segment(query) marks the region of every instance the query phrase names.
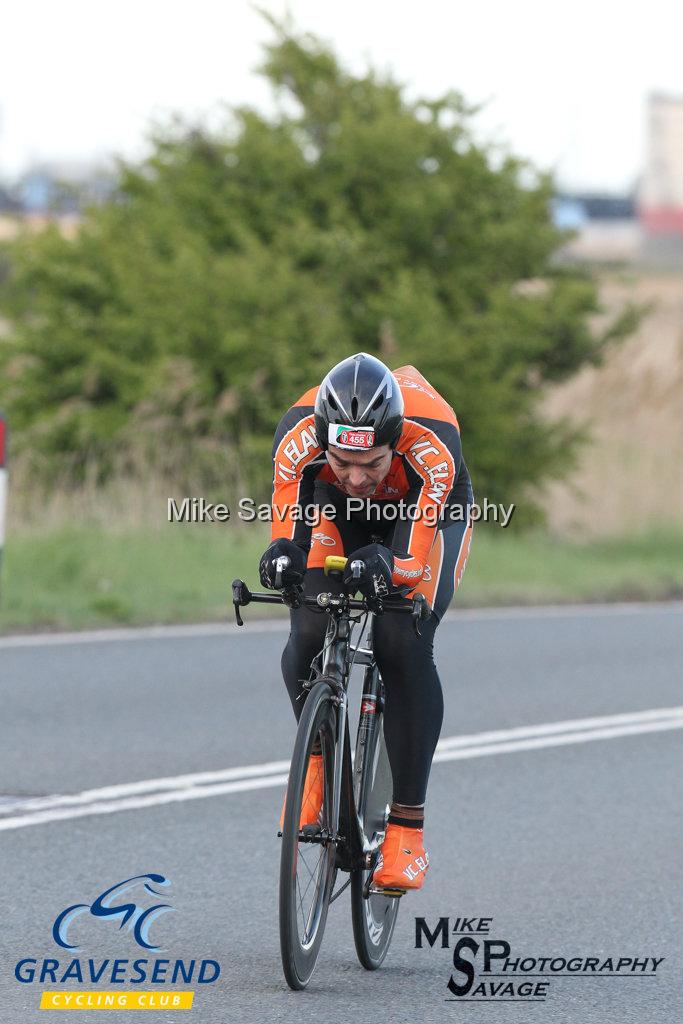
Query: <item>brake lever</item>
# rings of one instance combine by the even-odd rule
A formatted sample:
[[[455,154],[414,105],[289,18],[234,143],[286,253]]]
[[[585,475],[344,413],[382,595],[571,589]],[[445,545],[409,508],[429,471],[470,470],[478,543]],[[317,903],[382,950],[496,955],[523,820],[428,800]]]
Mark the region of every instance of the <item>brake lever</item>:
[[[413,606],[411,614],[414,629],[416,636],[420,637],[422,634],[420,628],[420,622],[425,621],[431,615],[431,610],[427,601],[423,594],[417,593],[413,599]]]
[[[279,590],[283,590],[282,574],[290,565],[290,560],[288,556],[283,555],[273,560],[272,564],[274,565],[275,569],[274,589]]]
[[[252,595],[245,582],[239,579],[235,579],[232,583],[232,596],[237,626],[243,626],[244,624],[240,614],[240,607],[245,606],[251,602]]]
[[[365,563],[361,560],[357,559],[352,562],[350,566],[352,574],[352,579],[356,581],[360,580],[365,570]]]

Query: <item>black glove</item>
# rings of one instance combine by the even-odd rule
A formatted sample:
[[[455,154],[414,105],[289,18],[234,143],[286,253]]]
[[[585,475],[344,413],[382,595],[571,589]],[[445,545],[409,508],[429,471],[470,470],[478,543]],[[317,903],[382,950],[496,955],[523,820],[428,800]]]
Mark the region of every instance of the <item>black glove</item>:
[[[306,569],[307,556],[305,552],[295,543],[285,538],[281,538],[272,542],[261,557],[259,565],[259,573],[261,584],[268,589],[274,589],[276,571],[273,561],[281,556],[287,556],[290,560],[290,565],[281,575],[283,587],[289,587],[302,582]]]
[[[388,596],[392,588],[393,555],[389,549],[382,545],[376,544],[370,544],[353,552],[349,555],[343,576],[343,582],[348,588],[355,587],[355,592],[359,591],[365,596],[371,598],[382,598]],[[365,570],[358,581],[353,579],[351,564],[356,560],[362,560],[365,565]]]

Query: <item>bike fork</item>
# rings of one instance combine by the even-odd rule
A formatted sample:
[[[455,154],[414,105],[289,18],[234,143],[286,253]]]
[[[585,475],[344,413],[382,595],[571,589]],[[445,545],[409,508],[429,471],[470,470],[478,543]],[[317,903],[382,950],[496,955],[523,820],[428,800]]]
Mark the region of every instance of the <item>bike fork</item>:
[[[338,839],[344,752],[344,744],[347,715],[347,696],[344,676],[349,640],[348,623],[344,623],[347,632],[340,636],[340,623],[337,627],[336,642],[329,647],[322,667],[323,674],[339,680],[336,696],[337,716],[335,744],[335,761],[333,783],[332,824],[333,836]]]
[[[338,838],[341,798],[342,776],[347,707],[346,695],[344,694],[340,699],[338,706],[337,723],[337,733],[335,747],[335,763],[333,785],[333,827],[334,833]]]

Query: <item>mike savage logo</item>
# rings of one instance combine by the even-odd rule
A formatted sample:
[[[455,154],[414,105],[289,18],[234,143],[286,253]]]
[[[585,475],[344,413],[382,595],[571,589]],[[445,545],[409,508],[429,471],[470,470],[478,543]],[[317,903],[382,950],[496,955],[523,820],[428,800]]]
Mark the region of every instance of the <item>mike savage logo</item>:
[[[634,955],[633,949],[626,957],[610,952],[587,956],[576,950],[518,950],[507,936],[492,930],[493,917],[458,916],[454,918],[440,917],[433,925],[423,917],[415,917],[415,949],[446,950],[444,966],[443,999],[449,1003],[466,1002],[545,1002],[562,983],[562,979],[570,978],[589,983],[591,979],[616,979],[651,978],[656,985],[665,956]]]

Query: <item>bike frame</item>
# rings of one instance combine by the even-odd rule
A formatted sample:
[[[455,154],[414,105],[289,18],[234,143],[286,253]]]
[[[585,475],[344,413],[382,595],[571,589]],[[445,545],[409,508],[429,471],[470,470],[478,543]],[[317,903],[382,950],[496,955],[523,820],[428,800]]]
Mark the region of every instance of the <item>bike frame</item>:
[[[255,601],[262,603],[283,603],[294,608],[304,605],[328,613],[329,617],[319,671],[304,687],[309,690],[322,680],[331,687],[337,710],[335,745],[335,770],[333,782],[333,799],[332,836],[308,839],[304,841],[332,841],[338,850],[347,846],[351,861],[346,870],[359,866],[370,867],[373,854],[383,842],[384,832],[378,828],[370,838],[357,811],[362,786],[371,786],[372,773],[364,771],[366,750],[378,727],[376,714],[378,703],[382,698],[382,682],[373,652],[373,633],[375,613],[366,600],[355,600],[346,593],[319,593],[316,598],[303,596],[300,587],[276,594],[251,593],[243,580],[234,580],[232,586],[233,601],[237,624],[243,625],[239,608]],[[350,671],[356,664],[365,668],[358,739],[356,749],[356,762],[352,767],[348,734],[348,690]],[[409,612],[418,635],[420,622],[429,616],[431,610],[422,595],[414,595],[411,605],[392,606],[387,602],[378,602],[379,611]],[[346,837],[339,835],[344,771],[348,772],[350,835]],[[356,646],[351,643],[355,611],[367,615],[367,646],[361,647],[362,631]],[[345,749],[348,740],[348,755]]]
[[[353,598],[346,590],[306,595],[301,584],[283,588],[283,576],[290,560],[282,555],[273,560],[274,585],[279,594],[251,594],[243,580],[233,580],[232,595],[237,625],[243,625],[239,609],[253,600],[263,603],[283,603],[294,609],[304,606],[328,614],[324,645],[311,664],[311,677],[303,683],[302,697],[309,691],[299,722],[289,781],[296,780],[292,790],[288,789],[284,810],[280,870],[280,946],[285,977],[292,990],[306,988],[315,967],[330,904],[350,885],[354,941],[361,966],[375,971],[384,960],[393,932],[401,891],[376,891],[371,886],[372,873],[385,835],[392,786],[391,771],[381,729],[383,686],[373,649],[375,615],[388,611],[411,612],[415,633],[431,612],[423,595],[413,595],[412,604],[402,600],[398,606],[383,597]],[[300,810],[317,728],[325,766],[323,808],[317,823],[301,825]],[[353,666],[365,669],[354,763],[349,733],[348,689]],[[316,885],[307,917],[299,887],[299,860],[302,855],[310,880]],[[349,560],[340,556],[327,556],[324,573],[340,578]],[[301,843],[322,845],[318,864],[311,868],[306,862]],[[349,590],[361,578],[366,566],[359,559],[350,563]],[[333,893],[337,871],[348,872],[348,880]],[[357,643],[353,643],[354,627],[361,622]],[[299,909],[304,914],[303,933],[299,916]]]
[[[351,823],[358,841],[358,851],[365,860],[365,866],[369,866],[369,858],[383,841],[384,832],[375,832],[374,836],[367,836],[364,822],[358,813],[358,807],[363,805],[360,798],[365,795],[372,782],[372,772],[364,772],[367,750],[371,749],[378,723],[376,712],[380,703],[382,685],[380,673],[374,658],[373,641],[374,613],[368,612],[366,646],[361,646],[362,632],[355,647],[351,642],[353,621],[346,610],[337,615],[331,616],[328,625],[322,663],[322,678],[334,682],[338,712],[335,742],[336,748],[333,799],[333,818],[334,834],[338,837],[344,768],[349,767],[354,815]],[[344,754],[348,716],[348,690],[351,669],[356,666],[365,667],[355,758],[352,765],[347,765]]]

